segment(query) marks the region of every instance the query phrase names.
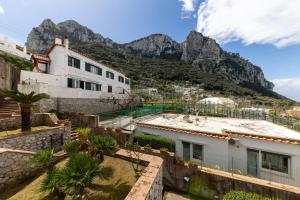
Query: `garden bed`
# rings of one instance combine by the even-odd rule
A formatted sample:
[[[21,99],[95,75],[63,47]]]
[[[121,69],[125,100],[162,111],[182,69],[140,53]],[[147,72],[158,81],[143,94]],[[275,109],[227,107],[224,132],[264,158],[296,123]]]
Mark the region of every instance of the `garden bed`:
[[[92,199],[115,200],[124,199],[127,195],[136,181],[135,175],[134,171],[130,162],[117,158],[105,156],[104,161],[100,165],[104,177],[96,177],[93,182],[92,186],[88,189],[92,190],[88,199]],[[40,187],[43,179],[45,178],[46,174],[43,174],[32,180],[24,183],[1,195],[0,194],[0,199],[7,199],[16,200],[20,199],[27,200],[44,200],[49,199],[47,200],[57,199],[48,192],[40,192]],[[66,163],[67,160],[63,160],[56,165],[62,168]]]
[[[10,137],[8,136],[13,136],[23,133],[21,134],[31,133],[37,131],[45,130],[51,128],[50,126],[35,126],[34,128],[33,126],[31,132],[22,132],[20,128],[18,129],[9,130],[5,131],[0,131],[0,139],[3,138]]]

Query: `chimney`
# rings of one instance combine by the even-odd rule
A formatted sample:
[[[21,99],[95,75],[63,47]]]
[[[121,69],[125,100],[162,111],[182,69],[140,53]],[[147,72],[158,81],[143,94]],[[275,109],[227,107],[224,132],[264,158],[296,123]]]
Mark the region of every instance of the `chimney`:
[[[55,44],[61,45],[62,44],[62,40],[59,38],[55,38]]]
[[[65,37],[64,40],[64,45],[66,49],[69,49],[69,42],[68,37]]]

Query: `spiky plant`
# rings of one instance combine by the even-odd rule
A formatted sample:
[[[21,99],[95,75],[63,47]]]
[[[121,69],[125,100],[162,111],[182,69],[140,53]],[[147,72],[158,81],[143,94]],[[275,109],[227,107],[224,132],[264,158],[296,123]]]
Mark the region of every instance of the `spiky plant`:
[[[97,161],[95,159],[85,152],[80,152],[77,154],[73,155],[67,163],[65,168],[61,171],[61,174],[59,182],[62,191],[67,194],[73,197],[74,198],[80,198],[84,197],[84,189],[88,187],[92,182],[95,177],[100,174],[99,166]]]
[[[0,90],[0,96],[4,97],[8,97],[12,99],[20,104],[21,114],[22,126],[21,124],[22,130],[23,131],[31,131],[31,110],[32,104],[43,99],[47,99],[50,96],[44,93],[40,93],[36,94],[35,92],[32,92],[28,94],[17,92],[11,90],[3,89],[5,90]]]
[[[39,167],[44,166],[49,171],[53,171],[54,167],[54,149],[52,148],[48,148],[44,150],[34,155],[34,156],[31,160],[32,165],[36,167]]]
[[[91,146],[97,149],[102,151],[106,154],[110,154],[114,152],[114,151],[117,147],[117,142],[112,137],[108,136],[91,136],[90,138],[90,142]]]
[[[68,153],[66,154],[73,155],[79,152],[81,148],[82,144],[83,143],[79,140],[76,140],[72,141],[68,143],[64,144],[64,150]]]

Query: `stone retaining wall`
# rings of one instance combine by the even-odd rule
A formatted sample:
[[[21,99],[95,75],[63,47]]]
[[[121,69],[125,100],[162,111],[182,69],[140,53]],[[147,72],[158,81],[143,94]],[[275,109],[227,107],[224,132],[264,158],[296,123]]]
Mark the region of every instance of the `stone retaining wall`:
[[[31,116],[31,122],[32,126],[55,126],[58,120],[55,114],[47,113],[36,113]],[[13,116],[5,118],[0,118],[0,131],[2,131],[20,128],[21,126],[21,116],[19,115],[13,115]]]
[[[2,191],[10,186],[14,186],[27,178],[31,176],[35,173],[37,169],[31,167],[29,162],[32,157],[33,157],[34,153],[32,152],[16,150],[2,149],[0,147],[0,191]]]
[[[140,156],[140,160],[145,163],[148,163],[147,168],[146,166],[145,170],[134,185],[125,199],[126,200],[162,200],[163,184],[162,179],[163,181],[163,159],[159,157],[154,156],[145,154],[141,154]],[[122,159],[131,160],[127,151],[123,149],[120,149],[116,154],[116,156],[122,158]]]
[[[22,150],[33,151],[35,152],[43,150],[50,147],[60,147],[64,144],[70,141],[71,127],[72,126],[60,126],[56,127],[52,127],[48,129],[33,132],[29,134],[25,134],[23,133],[5,138],[1,138],[0,141],[0,148],[5,148]]]

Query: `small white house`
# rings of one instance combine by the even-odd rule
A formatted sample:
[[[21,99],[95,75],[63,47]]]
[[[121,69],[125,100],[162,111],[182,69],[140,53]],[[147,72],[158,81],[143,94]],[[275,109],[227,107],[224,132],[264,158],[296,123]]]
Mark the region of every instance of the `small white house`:
[[[206,117],[190,116],[179,114],[162,114],[151,117],[136,119],[136,131],[140,131],[163,136],[170,138],[176,142],[176,155],[185,160],[191,160],[197,162],[206,166],[217,167],[227,171],[238,171],[256,177],[277,182],[291,185],[300,186],[300,133],[278,125],[262,120],[258,120]]]
[[[13,41],[7,37],[3,36],[0,36],[0,51],[1,51],[17,56],[25,59],[30,60],[32,54],[29,52],[27,50],[25,46],[23,47],[19,45],[18,45]]]
[[[69,47],[69,42],[67,38],[65,38],[63,44],[61,39],[56,38],[54,43],[48,51],[47,55],[33,55],[34,66],[35,66],[33,71],[21,71],[21,83],[19,86],[19,90],[25,92],[33,91],[38,92],[43,92],[48,94],[53,98],[65,98],[88,99],[100,99],[114,97],[124,99],[130,92],[130,80],[125,75],[109,66],[94,60],[70,48]]]

